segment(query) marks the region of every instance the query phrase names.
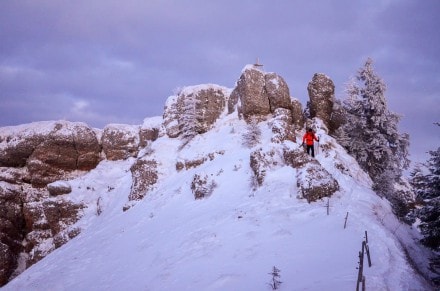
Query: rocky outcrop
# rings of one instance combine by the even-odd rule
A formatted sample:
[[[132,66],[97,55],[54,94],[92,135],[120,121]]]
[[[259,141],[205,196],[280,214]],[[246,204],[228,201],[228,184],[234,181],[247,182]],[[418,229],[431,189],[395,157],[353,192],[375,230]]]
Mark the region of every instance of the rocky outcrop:
[[[339,184],[328,171],[320,165],[318,161],[305,153],[302,148],[289,148],[285,147],[283,151],[284,162],[297,170],[297,186],[300,194],[300,198],[306,199],[309,203],[325,197],[329,197],[339,190]]]
[[[183,132],[184,134],[190,131],[193,134],[201,134],[208,131],[224,110],[230,94],[229,89],[224,87],[212,84],[192,86],[183,88],[176,96],[172,96],[168,98],[165,107],[163,118],[163,125],[168,136],[172,138],[178,137]]]
[[[22,271],[17,269],[20,254],[25,254],[25,267],[32,265],[54,249],[60,246],[80,232],[76,229],[69,228],[79,219],[83,205],[73,203],[62,196],[72,191],[69,184],[54,181],[77,176],[79,172],[86,171],[95,168],[99,162],[101,148],[95,131],[83,123],[62,121],[50,121],[0,128],[0,255],[2,262],[0,269],[0,285],[4,284],[12,277]]]
[[[139,131],[139,126],[133,126],[122,124],[109,124],[104,128],[101,139],[102,147],[104,153],[107,159],[113,161],[126,159],[130,157],[136,157],[139,151],[140,141]]]
[[[94,131],[84,123],[61,121],[55,122],[41,122],[30,125],[25,125],[0,128],[0,167],[12,167],[19,168],[26,167],[28,176],[32,185],[39,187],[43,187],[52,182],[63,178],[70,173],[77,170],[89,170],[94,168],[98,164],[100,155],[100,146]]]
[[[155,160],[143,159],[138,159],[133,165],[130,170],[132,174],[132,183],[131,190],[129,196],[129,201],[137,200],[141,200],[158,180],[157,166],[157,162]]]
[[[4,182],[0,182],[0,257],[1,261],[0,268],[0,286],[6,284],[14,271],[17,267],[18,263],[17,259],[20,252],[22,252],[23,248],[22,242],[25,235],[24,231],[25,227],[25,222],[22,213],[22,197],[19,188]]]
[[[290,110],[282,108],[277,108],[272,116],[274,116],[270,123],[272,128],[273,135],[271,141],[275,143],[281,143],[284,141],[289,140],[294,142],[296,141],[295,134],[295,128],[292,122],[292,115]]]
[[[302,167],[298,169],[297,176],[297,187],[300,193],[302,198],[306,199],[309,203],[316,201],[322,198],[332,196],[335,192],[339,190],[339,185],[337,181],[333,178],[331,174],[327,171],[314,159],[311,163],[307,163]]]
[[[292,122],[296,129],[302,129],[304,126],[305,121],[302,104],[301,103],[298,99],[294,98],[293,97],[291,106],[292,108]]]
[[[271,169],[277,166],[281,166],[282,164],[277,150],[278,149],[274,148],[263,150],[261,147],[250,154],[250,166],[253,172],[258,186],[262,185],[266,176],[267,169]]]
[[[249,65],[244,68],[235,88],[231,94],[228,105],[228,112],[231,113],[237,104],[240,104],[239,109],[239,113],[247,120],[257,116],[264,116],[274,112],[277,108],[291,109],[292,104],[291,103],[289,89],[286,83],[282,77],[274,73],[266,73],[253,65]]]
[[[42,188],[35,188],[28,184],[16,185],[4,182],[0,182],[0,255],[2,262],[0,269],[0,285],[7,283],[13,274],[21,272],[17,268],[20,254],[26,254],[25,268],[27,268],[41,259],[53,250],[59,247],[79,233],[78,229],[70,228],[81,216],[80,211],[84,206],[81,204],[76,204],[59,196],[60,197],[51,197],[46,189]]]
[[[309,83],[307,88],[310,100],[310,118],[318,117],[322,120],[327,127],[329,127],[333,109],[335,91],[335,87],[333,81],[329,77],[324,74],[320,73],[315,73],[312,79]]]
[[[146,147],[149,142],[152,142],[156,140],[159,136],[160,129],[163,121],[162,117],[153,117],[151,118],[146,118],[140,128],[139,134],[140,140],[139,146],[142,148]]]

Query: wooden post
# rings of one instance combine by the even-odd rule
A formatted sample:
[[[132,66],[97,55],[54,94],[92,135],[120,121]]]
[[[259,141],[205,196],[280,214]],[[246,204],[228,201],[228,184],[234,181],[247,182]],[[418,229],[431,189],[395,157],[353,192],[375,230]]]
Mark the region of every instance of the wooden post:
[[[365,291],[366,289],[366,280],[365,276],[363,276],[362,281],[362,291]]]
[[[349,212],[347,212],[345,219],[344,228],[345,230],[346,226],[348,217]]]
[[[365,232],[365,240],[367,244],[368,242],[368,235],[366,230]]]
[[[370,255],[369,248],[368,244],[364,242],[365,248],[367,254],[368,264],[370,268],[372,264],[371,261]]]
[[[329,197],[328,199],[326,207],[327,205],[327,215],[329,215]]]

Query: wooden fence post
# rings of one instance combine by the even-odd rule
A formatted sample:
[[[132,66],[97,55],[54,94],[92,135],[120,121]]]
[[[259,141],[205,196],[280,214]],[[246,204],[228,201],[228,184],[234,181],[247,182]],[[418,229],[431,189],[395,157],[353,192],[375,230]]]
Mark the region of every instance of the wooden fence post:
[[[347,212],[345,219],[344,226],[344,230],[346,227],[347,221],[349,212]]]

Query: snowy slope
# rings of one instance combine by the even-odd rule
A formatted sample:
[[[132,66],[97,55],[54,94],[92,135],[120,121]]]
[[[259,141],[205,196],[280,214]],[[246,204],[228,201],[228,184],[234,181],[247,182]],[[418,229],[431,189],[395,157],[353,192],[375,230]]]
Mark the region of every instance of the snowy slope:
[[[159,163],[159,181],[154,190],[127,211],[121,209],[127,204],[131,183],[130,167],[134,159],[121,162],[104,161],[87,175],[69,182],[73,188],[72,198],[87,202],[89,207],[78,224],[83,230],[81,234],[21,274],[0,290],[270,290],[271,272],[274,265],[280,270],[281,290],[356,290],[358,255],[367,230],[373,266],[364,270],[368,290],[430,290],[422,279],[412,270],[395,235],[395,228],[405,231],[405,226],[400,226],[392,214],[389,204],[372,192],[369,178],[333,139],[320,130],[321,145],[332,145],[332,150],[327,156],[322,152],[315,157],[339,182],[341,190],[330,198],[330,215],[326,209],[327,199],[309,204],[306,200],[297,198],[296,170],[281,163],[268,172],[263,185],[254,190],[249,160],[251,150],[242,145],[242,136],[247,124],[232,115],[222,117],[211,131],[196,137],[179,152],[180,140],[161,137],[152,144],[152,155]],[[190,187],[195,173],[209,175],[216,184],[212,196],[196,201]],[[194,169],[176,171],[176,162],[204,157],[211,153],[215,157]],[[271,132],[267,123],[263,121],[260,125],[263,135],[259,147],[274,147],[270,142]],[[349,212],[346,230],[343,222]]]

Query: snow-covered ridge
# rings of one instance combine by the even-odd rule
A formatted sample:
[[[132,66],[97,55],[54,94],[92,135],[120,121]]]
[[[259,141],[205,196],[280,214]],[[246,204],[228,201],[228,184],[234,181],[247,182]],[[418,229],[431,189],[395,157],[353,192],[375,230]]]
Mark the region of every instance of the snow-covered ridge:
[[[358,255],[365,231],[368,231],[369,245],[372,255],[373,267],[364,269],[368,287],[374,290],[425,290],[430,287],[409,266],[393,231],[408,232],[407,228],[395,219],[387,202],[379,198],[370,188],[371,182],[368,177],[335,141],[317,126],[321,142],[316,160],[338,181],[341,189],[330,198],[308,203],[300,197],[296,178],[298,170],[282,163],[267,167],[263,184],[255,188],[253,173],[249,163],[249,154],[260,147],[267,150],[279,146],[270,142],[272,135],[270,121],[258,123],[262,137],[254,148],[243,147],[243,136],[248,124],[234,116],[228,115],[218,121],[209,132],[196,137],[179,151],[180,140],[162,136],[152,143],[149,158],[159,161],[159,181],[145,198],[123,213],[122,208],[126,203],[131,184],[130,165],[134,163],[134,158],[123,161],[104,161],[86,175],[70,181],[73,190],[70,197],[87,203],[83,218],[76,223],[84,230],[78,236],[37,263],[7,285],[2,290],[80,290],[88,289],[101,290],[138,289],[157,290],[269,290],[270,274],[273,266],[279,268],[283,290],[322,290],[328,288],[335,290],[352,290],[356,284]],[[196,174],[207,177],[216,184],[210,196],[200,200],[194,199],[191,182]],[[177,160],[192,160],[214,152],[222,153],[194,168],[179,171],[174,168]],[[330,206],[328,216],[325,207],[328,202]],[[349,213],[346,229],[343,223]]]
[[[367,230],[373,266],[363,268],[368,288],[374,290],[429,290],[430,286],[413,269],[401,244],[402,239],[416,249],[412,239],[413,231],[396,219],[388,202],[373,193],[371,179],[329,134],[330,119],[315,118],[303,121],[301,104],[290,98],[287,86],[282,78],[272,73],[244,74],[253,67],[246,66],[234,90],[212,84],[185,87],[166,101],[164,116],[145,119],[142,125],[109,125],[98,133],[87,130],[99,146],[99,160],[93,168],[68,179],[59,178],[47,186],[55,188],[56,196],[41,188],[35,197],[44,197],[41,210],[49,222],[53,219],[52,205],[82,205],[79,217],[65,228],[72,231],[71,240],[55,250],[54,239],[49,234],[36,250],[51,253],[7,284],[1,290],[140,290],[270,290],[271,272],[275,266],[280,272],[283,290],[354,290],[358,274],[358,255]],[[307,156],[300,145],[306,125],[314,129],[319,137],[315,159]],[[329,116],[321,101],[332,102],[332,82],[324,78],[325,90],[319,90],[320,82],[316,82],[316,111]],[[27,173],[8,168],[3,189],[8,189],[15,176],[27,187]],[[36,131],[19,126],[15,133]],[[7,194],[13,196],[20,185],[14,185]],[[252,96],[264,86],[266,94]],[[49,163],[58,159],[42,159],[36,160]],[[57,143],[56,152],[65,152]],[[78,149],[75,139],[72,148]]]

